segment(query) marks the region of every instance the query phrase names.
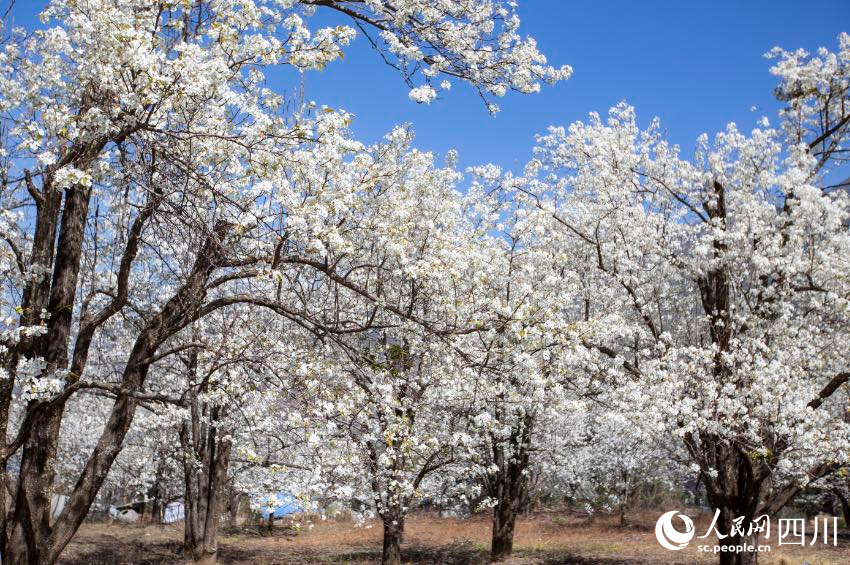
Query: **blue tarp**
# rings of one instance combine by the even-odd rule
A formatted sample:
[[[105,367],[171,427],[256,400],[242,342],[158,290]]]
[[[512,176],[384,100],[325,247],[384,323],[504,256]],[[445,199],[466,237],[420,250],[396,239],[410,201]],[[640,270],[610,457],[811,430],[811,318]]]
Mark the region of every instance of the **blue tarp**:
[[[183,502],[171,502],[166,505],[164,512],[163,523],[169,524],[185,520],[185,508]]]
[[[251,506],[262,513],[263,519],[268,519],[269,514],[273,512],[274,518],[279,518],[296,513],[301,512],[301,508],[294,496],[288,493],[278,493],[273,496],[263,496],[251,495]]]

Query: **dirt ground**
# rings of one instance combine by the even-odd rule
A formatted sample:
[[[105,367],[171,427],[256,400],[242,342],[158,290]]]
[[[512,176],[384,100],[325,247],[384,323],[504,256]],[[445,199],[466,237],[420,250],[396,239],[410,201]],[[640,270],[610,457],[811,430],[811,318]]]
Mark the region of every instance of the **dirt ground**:
[[[518,523],[514,556],[509,565],[553,564],[600,565],[636,565],[716,563],[717,557],[698,552],[694,542],[678,553],[664,549],[656,542],[653,529],[658,512],[632,516],[630,526],[622,527],[607,519],[588,520],[584,517],[555,513],[545,513],[524,518]],[[363,564],[379,562],[381,534],[379,524],[359,528],[350,522],[318,521],[314,527],[297,533],[285,528],[276,528],[274,534],[260,533],[257,527],[245,527],[235,531],[226,531],[220,541],[219,562],[226,564]],[[145,565],[186,563],[180,556],[181,525],[163,526],[124,525],[117,524],[85,524],[66,550],[60,563],[67,565]],[[490,523],[486,517],[465,519],[443,518],[428,514],[410,516],[406,525],[406,538],[402,550],[404,563],[453,565],[487,563]],[[810,547],[776,546],[776,531],[771,531],[771,553],[762,553],[759,559],[760,565],[850,565],[850,531],[840,531],[837,547],[820,543]],[[697,532],[706,531],[709,521],[701,519],[697,523]]]

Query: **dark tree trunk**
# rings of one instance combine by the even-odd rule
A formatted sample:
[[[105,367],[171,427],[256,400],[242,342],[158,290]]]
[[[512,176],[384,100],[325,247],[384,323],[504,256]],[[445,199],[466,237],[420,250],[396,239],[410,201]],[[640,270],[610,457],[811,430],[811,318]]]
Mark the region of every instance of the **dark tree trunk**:
[[[512,552],[516,520],[526,499],[528,486],[529,450],[533,420],[532,415],[527,415],[513,427],[507,446],[502,442],[494,440],[493,450],[494,462],[498,470],[491,483],[491,494],[496,500],[493,514],[491,552],[491,561],[500,561],[508,557]]]
[[[491,558],[494,561],[500,561],[508,557],[512,553],[513,547],[513,541],[517,514],[512,507],[510,500],[505,504],[498,504],[494,509],[493,523],[492,527]]]
[[[627,524],[626,515],[627,509],[632,499],[632,490],[630,487],[630,477],[628,472],[622,470],[620,478],[623,486],[620,492],[620,503],[618,507],[619,513],[619,522],[621,527],[625,527]]]
[[[239,505],[241,500],[241,493],[235,489],[231,489],[229,493],[228,502],[228,509],[229,513],[228,518],[228,526],[231,528],[236,528],[238,524]]]
[[[839,489],[835,489],[834,492],[839,502],[845,525],[845,528],[850,528],[850,501]]]
[[[69,385],[79,379],[80,373],[66,372],[77,285],[91,191],[90,187],[76,186],[62,190],[53,186],[53,171],[63,166],[72,164],[85,170],[109,142],[121,143],[135,128],[128,128],[111,138],[107,136],[82,145],[70,147],[56,165],[45,172],[41,188],[36,186],[28,171],[24,173],[26,186],[36,205],[35,229],[29,263],[30,269],[37,266],[50,275],[41,276],[26,285],[22,297],[20,326],[39,325],[42,311],[47,311],[46,332],[38,337],[24,337],[4,361],[9,374],[9,384],[0,388],[0,426],[5,434],[8,422],[8,407],[18,362],[23,357],[29,358],[40,357],[46,362],[46,375],[62,375]],[[49,520],[55,457],[65,398],[60,398],[48,404],[36,401],[29,403],[21,431],[24,435],[23,448],[13,507],[0,525],[0,546],[4,563],[53,563],[67,540],[57,549],[57,541],[51,530]],[[81,107],[87,107],[91,102],[84,93]]]
[[[746,545],[751,540],[738,534],[732,535],[734,518],[743,517],[744,527],[748,527],[756,516],[763,495],[762,485],[770,475],[770,469],[762,462],[754,461],[748,454],[730,443],[728,439],[715,436],[709,433],[701,433],[698,438],[686,435],[686,447],[701,465],[701,471],[710,503],[720,511],[717,527],[721,534],[730,535],[719,542],[722,547]],[[709,336],[715,347],[712,372],[714,379],[719,383],[735,382],[732,377],[734,373],[726,358],[736,326],[731,314],[732,292],[726,269],[721,267],[710,270],[696,280],[704,312],[708,321]],[[716,180],[710,186],[714,200],[706,205],[706,212],[712,220],[727,221],[726,188]],[[757,561],[757,553],[744,551],[739,553],[724,552],[719,554],[719,564],[724,565],[754,565]],[[712,243],[714,256],[722,261],[727,252],[727,243],[720,237]],[[776,445],[776,453],[782,450]]]
[[[23,449],[14,509],[10,523],[10,542],[4,562],[12,565],[50,562],[52,550],[50,526],[50,510],[56,451],[63,410],[62,404],[58,404],[42,412],[34,424]],[[47,308],[49,315],[46,334],[35,341],[35,353],[45,359],[47,375],[61,373],[68,365],[68,350],[72,326],[74,304],[90,195],[90,190],[78,187],[66,190]],[[32,401],[27,409],[32,409],[39,401]]]
[[[154,483],[148,493],[148,497],[150,500],[149,509],[150,519],[150,523],[157,525],[162,523],[164,511],[166,503],[165,498],[165,493],[161,483],[162,479],[160,472],[161,467],[158,467],[158,471]]]
[[[50,534],[50,509],[53,475],[53,463],[58,443],[58,427],[61,420],[61,414],[50,413],[45,415],[47,422],[34,428],[24,448],[10,525],[10,538],[4,563],[16,565],[48,563],[51,551]]]
[[[205,558],[204,562],[214,563],[217,555],[217,538],[222,504],[221,504],[224,485],[227,479],[227,471],[229,463],[231,444],[218,438],[213,438],[215,453],[213,468],[211,470],[211,476],[209,492],[209,499],[207,503],[207,513],[203,535]]]
[[[223,485],[226,479],[230,448],[229,444],[221,442],[212,456],[207,458],[210,467],[196,468],[191,462],[184,466],[184,474],[186,482],[185,503],[184,549],[194,562],[203,563],[215,563],[217,558],[217,540]]]
[[[730,537],[722,540],[721,546],[738,546],[743,545],[752,547],[754,551],[730,552],[723,552],[719,553],[719,565],[757,565],[758,561],[758,554],[755,550],[759,542],[759,535]]]
[[[717,464],[716,475],[702,473],[710,505],[719,511],[716,528],[719,533],[729,536],[717,542],[723,547],[753,546],[753,551],[731,552],[718,553],[720,565],[753,565],[757,563],[758,555],[755,550],[759,540],[758,531],[750,536],[735,533],[735,518],[743,518],[741,525],[746,531],[757,518],[764,492],[763,482],[768,475],[760,470],[760,466],[751,461],[748,455],[732,448],[716,438],[707,435],[703,439],[703,447],[712,446],[712,453]]]
[[[217,538],[222,497],[227,477],[231,446],[230,442],[221,438],[225,434],[216,426],[223,416],[221,407],[208,407],[195,396],[191,401],[189,420],[184,423],[181,433],[181,443],[184,455],[185,509],[184,550],[196,563],[215,563],[217,558]],[[187,362],[190,382],[194,384],[197,371],[198,353],[194,349]]]
[[[154,525],[158,525],[162,523],[164,508],[161,498],[157,497],[152,500],[150,507],[150,523]]]
[[[39,405],[38,416],[32,421],[29,438],[25,444],[14,507],[7,525],[9,540],[3,560],[4,564],[50,565],[55,563],[83,521],[122,446],[123,440],[132,423],[138,402],[128,393],[119,393],[96,446],[88,459],[63,511],[51,529],[49,524],[50,500],[53,472],[53,463],[63,407],[62,403]],[[122,378],[122,388],[128,391],[139,391],[145,380],[153,355],[165,340],[191,322],[204,298],[204,286],[220,255],[220,239],[228,226],[222,223],[216,226],[199,251],[194,267],[186,282],[141,331],[130,353]],[[56,275],[60,259],[57,255],[50,304],[58,305],[55,310],[70,310],[76,284],[67,283],[69,274]],[[59,326],[48,330],[48,335],[64,336],[64,347],[49,340],[45,357],[49,367],[67,367],[67,348],[70,331]],[[85,351],[80,357],[75,349],[75,367],[85,365]],[[56,325],[70,317],[56,316]],[[69,243],[63,248],[67,254],[75,244]],[[76,272],[80,266],[71,264],[67,267]],[[69,381],[73,382],[80,375],[69,375]],[[70,213],[66,204],[63,216]],[[63,295],[70,288],[70,296]]]
[[[400,509],[396,512],[389,512],[383,519],[383,532],[382,565],[401,565],[401,560],[400,545],[402,541],[404,528],[404,521]]]

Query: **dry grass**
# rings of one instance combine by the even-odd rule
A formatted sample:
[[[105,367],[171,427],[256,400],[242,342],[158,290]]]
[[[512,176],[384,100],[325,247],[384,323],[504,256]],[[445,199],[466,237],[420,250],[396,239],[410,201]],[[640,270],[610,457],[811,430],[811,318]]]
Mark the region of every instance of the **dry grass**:
[[[659,547],[652,530],[659,513],[650,513],[632,516],[632,525],[622,529],[612,521],[601,519],[589,522],[586,518],[557,513],[546,513],[524,518],[518,523],[513,564],[643,565],[716,563],[716,557],[697,552],[694,542],[683,551],[674,553]],[[220,539],[220,562],[227,564],[292,564],[299,563],[334,564],[343,563],[362,564],[380,561],[381,527],[356,527],[349,522],[316,522],[315,527],[297,534],[279,527],[273,535],[262,534],[255,528],[244,528],[237,532],[226,532]],[[182,529],[178,526],[138,526],[85,524],[66,552],[62,563],[66,565],[143,565],[184,563],[179,554]],[[443,518],[424,513],[408,518],[403,554],[405,562],[420,564],[463,564],[486,563],[490,536],[490,521],[484,517],[467,519]],[[761,565],[798,565],[806,561],[811,565],[847,565],[850,561],[850,533],[840,536],[837,548],[820,544],[808,548],[776,546],[776,533],[772,532],[772,552],[760,555]],[[707,521],[698,520],[698,531],[705,531]]]

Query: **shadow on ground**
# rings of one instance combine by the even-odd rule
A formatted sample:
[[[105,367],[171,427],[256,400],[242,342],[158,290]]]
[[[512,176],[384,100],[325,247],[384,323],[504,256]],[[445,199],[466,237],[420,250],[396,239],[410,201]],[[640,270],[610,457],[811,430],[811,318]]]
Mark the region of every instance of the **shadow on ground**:
[[[188,561],[180,554],[180,544],[173,542],[131,543],[114,538],[102,540],[97,546],[77,551],[73,556],[60,561],[60,565],[158,565],[183,564]],[[250,564],[286,565],[305,564],[326,565],[341,564],[361,565],[379,563],[381,555],[380,550],[371,548],[351,549],[337,553],[332,551],[316,552],[304,549],[292,550],[282,547],[280,552],[251,550],[232,546],[223,546],[220,551],[218,562],[223,565]],[[422,565],[483,565],[489,563],[488,553],[472,543],[457,543],[439,547],[415,546],[403,548],[402,560],[405,564]],[[652,561],[616,560],[587,558],[559,552],[519,551],[504,565],[652,565]]]

